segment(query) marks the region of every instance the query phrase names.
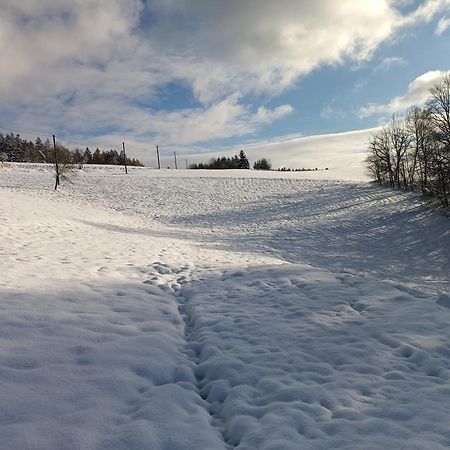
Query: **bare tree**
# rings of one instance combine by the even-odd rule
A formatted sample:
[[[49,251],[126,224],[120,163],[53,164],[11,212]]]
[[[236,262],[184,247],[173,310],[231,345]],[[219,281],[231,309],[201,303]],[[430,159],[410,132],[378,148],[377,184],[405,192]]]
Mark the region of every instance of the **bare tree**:
[[[407,128],[404,122],[394,115],[388,128],[389,138],[392,150],[394,175],[394,183],[398,187],[402,187],[402,180],[403,182],[403,187],[406,188],[407,181],[406,178],[406,154],[409,149],[411,143],[412,137]]]
[[[61,180],[68,179],[70,172],[74,171],[74,167],[72,156],[70,152],[65,148],[61,146],[56,144],[56,140],[53,134],[53,143],[54,147],[53,152],[53,162],[55,178],[55,185],[54,189],[56,190],[60,184]]]
[[[378,182],[383,183],[389,182],[390,186],[394,186],[394,180],[392,168],[392,161],[390,145],[389,131],[386,126],[372,135],[369,142],[369,155],[367,160],[369,171],[375,178]]]
[[[408,113],[406,119],[406,125],[412,135],[412,144],[413,148],[411,157],[412,163],[410,167],[409,180],[411,186],[415,184],[415,174],[418,175],[421,188],[424,193],[428,188],[428,180],[430,167],[433,151],[433,135],[431,121],[430,119],[431,115],[430,109],[426,107],[423,108],[415,106]]]
[[[435,142],[435,150],[433,154],[433,159],[432,170],[435,177],[435,189],[438,195],[446,206],[450,206],[450,108],[450,74],[447,74],[430,89],[430,98],[427,104],[431,114],[430,116]]]
[[[430,89],[430,99],[426,102],[431,114],[430,118],[437,134],[437,138],[446,145],[447,148],[450,147],[450,74],[447,74]]]
[[[394,115],[389,124],[373,134],[369,142],[369,154],[366,160],[367,166],[374,179],[381,183],[389,183],[392,187],[413,188],[419,180],[422,191],[439,198],[445,206],[450,206],[450,73],[435,84],[430,90],[430,96],[425,107],[415,107],[410,110],[403,121]]]

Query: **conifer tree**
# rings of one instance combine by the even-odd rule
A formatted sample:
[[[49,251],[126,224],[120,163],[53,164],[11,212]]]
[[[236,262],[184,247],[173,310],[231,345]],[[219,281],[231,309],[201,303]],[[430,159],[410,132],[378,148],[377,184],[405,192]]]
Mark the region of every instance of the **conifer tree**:
[[[239,154],[239,169],[249,169],[250,167],[249,161],[248,160],[243,150],[241,150]]]

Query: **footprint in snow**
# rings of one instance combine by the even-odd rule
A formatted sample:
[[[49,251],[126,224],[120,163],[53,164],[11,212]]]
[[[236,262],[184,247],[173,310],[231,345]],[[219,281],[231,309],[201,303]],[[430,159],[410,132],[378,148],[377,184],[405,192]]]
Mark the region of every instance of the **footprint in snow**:
[[[163,264],[159,263],[154,263],[152,266],[156,272],[157,272],[160,274],[165,274],[172,273],[172,269]]]
[[[435,302],[441,306],[448,308],[450,308],[450,296],[448,295],[442,294],[438,296],[438,300]]]

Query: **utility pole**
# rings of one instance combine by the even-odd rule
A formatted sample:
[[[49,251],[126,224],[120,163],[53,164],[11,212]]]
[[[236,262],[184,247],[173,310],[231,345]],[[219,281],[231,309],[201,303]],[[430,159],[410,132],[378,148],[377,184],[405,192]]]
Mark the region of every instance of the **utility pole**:
[[[125,145],[123,141],[122,144],[124,160],[125,171],[126,175],[128,173],[127,168],[127,159],[125,149]]]
[[[57,151],[56,144],[56,139],[54,134],[53,137],[54,152],[55,166],[55,185],[54,190],[56,190],[60,183],[60,175],[59,168]]]
[[[158,165],[158,169],[160,169],[161,168],[160,163],[159,147],[157,144],[156,148],[157,158]]]
[[[174,159],[175,165],[175,169],[177,169],[177,161],[176,152],[174,152]]]
[[[185,159],[186,169],[188,169],[188,161],[189,160]]]

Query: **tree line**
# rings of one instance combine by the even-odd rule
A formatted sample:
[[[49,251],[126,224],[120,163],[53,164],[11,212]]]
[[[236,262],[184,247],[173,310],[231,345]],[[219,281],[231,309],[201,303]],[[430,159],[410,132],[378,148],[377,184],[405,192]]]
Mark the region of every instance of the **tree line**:
[[[194,163],[189,165],[189,169],[250,169],[250,164],[248,159],[243,150],[241,150],[239,154],[232,157],[221,157],[213,158],[207,163]],[[256,170],[271,170],[271,165],[270,161],[265,158],[262,158],[254,163],[253,168]]]
[[[243,150],[241,150],[239,154],[232,157],[221,157],[213,158],[207,163],[194,163],[189,165],[189,169],[249,169],[250,165],[248,159]]]
[[[398,188],[414,190],[417,186],[424,193],[438,198],[444,206],[450,206],[450,74],[447,74],[430,89],[428,99],[423,107],[416,106],[410,109],[404,119],[394,116],[389,124],[372,134],[369,143],[369,153],[366,161],[370,174],[376,182]]]
[[[18,134],[11,133],[4,135],[0,133],[0,161],[41,163],[55,163],[55,152],[50,140],[43,141],[38,137],[34,142],[24,139]],[[58,143],[57,155],[65,161],[79,166],[85,164],[124,165],[125,163],[130,166],[144,166],[138,159],[126,157],[126,161],[123,153],[119,153],[114,149],[103,151],[98,148],[93,152],[87,147],[83,152],[78,148],[72,151]]]

